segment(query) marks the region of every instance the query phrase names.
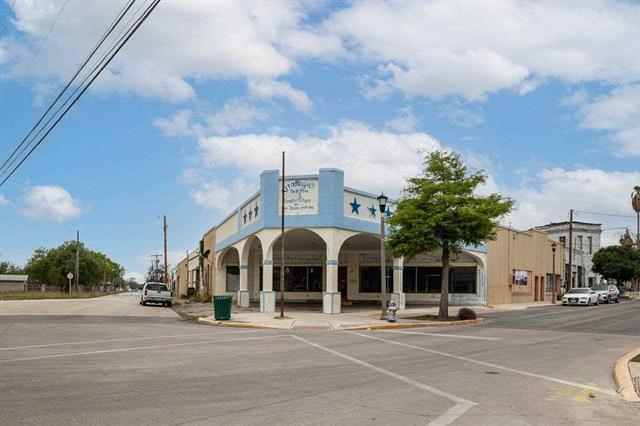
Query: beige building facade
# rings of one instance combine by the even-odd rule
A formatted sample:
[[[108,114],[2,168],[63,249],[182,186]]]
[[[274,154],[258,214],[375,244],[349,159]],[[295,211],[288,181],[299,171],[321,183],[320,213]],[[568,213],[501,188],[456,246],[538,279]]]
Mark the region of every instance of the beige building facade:
[[[553,241],[545,232],[537,230],[521,231],[499,225],[496,230],[496,240],[488,242],[488,292],[487,303],[491,305],[543,301],[551,301],[552,286],[555,285],[556,294],[560,293],[562,278],[564,271],[564,248],[562,244],[556,242],[555,261],[555,272],[554,268],[554,257],[552,247]]]

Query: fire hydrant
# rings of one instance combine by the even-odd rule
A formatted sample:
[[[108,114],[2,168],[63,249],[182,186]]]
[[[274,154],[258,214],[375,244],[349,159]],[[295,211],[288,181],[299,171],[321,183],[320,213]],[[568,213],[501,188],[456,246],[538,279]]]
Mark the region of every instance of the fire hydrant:
[[[396,316],[396,312],[398,308],[395,301],[391,300],[388,305],[387,312],[387,318],[388,322],[396,322],[397,318]]]

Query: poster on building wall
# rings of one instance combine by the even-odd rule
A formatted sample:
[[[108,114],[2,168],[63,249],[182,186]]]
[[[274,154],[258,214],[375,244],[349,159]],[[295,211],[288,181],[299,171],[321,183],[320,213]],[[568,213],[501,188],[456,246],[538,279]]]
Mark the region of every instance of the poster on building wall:
[[[284,191],[284,205],[285,215],[309,215],[318,213],[318,179],[296,179],[294,180],[285,180]],[[279,207],[282,208],[282,193],[280,190],[280,202]]]
[[[514,283],[515,285],[519,285],[526,286],[528,283],[528,271],[520,270],[514,270]]]

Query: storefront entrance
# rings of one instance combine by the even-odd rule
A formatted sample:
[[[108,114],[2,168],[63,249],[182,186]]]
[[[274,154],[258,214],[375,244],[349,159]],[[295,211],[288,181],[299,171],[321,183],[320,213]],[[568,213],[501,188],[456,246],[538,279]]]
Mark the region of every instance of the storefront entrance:
[[[338,271],[338,290],[341,294],[341,300],[343,304],[351,304],[345,302],[348,302],[348,266],[339,266]]]

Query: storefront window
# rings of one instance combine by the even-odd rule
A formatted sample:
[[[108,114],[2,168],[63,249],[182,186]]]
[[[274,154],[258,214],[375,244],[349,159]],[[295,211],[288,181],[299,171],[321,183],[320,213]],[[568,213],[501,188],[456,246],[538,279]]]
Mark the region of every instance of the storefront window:
[[[239,279],[240,273],[239,266],[226,266],[226,292],[234,292],[239,290]]]
[[[285,292],[322,292],[322,266],[302,266],[286,267],[285,265]],[[280,290],[280,266],[274,266],[273,271],[273,288],[275,292]]]
[[[403,267],[403,293],[416,293],[416,267]]]
[[[380,276],[380,267],[366,266],[368,267],[360,267],[360,272],[359,293],[381,293]],[[388,267],[386,272],[387,284],[387,293],[391,293],[393,290],[393,269]]]
[[[457,267],[450,270],[449,293],[475,293],[476,289],[476,267]]]
[[[442,282],[442,268],[438,267],[409,267],[405,266],[403,273],[403,291],[406,293],[440,293]],[[476,267],[454,267],[450,269],[449,290],[450,293],[476,293]]]

